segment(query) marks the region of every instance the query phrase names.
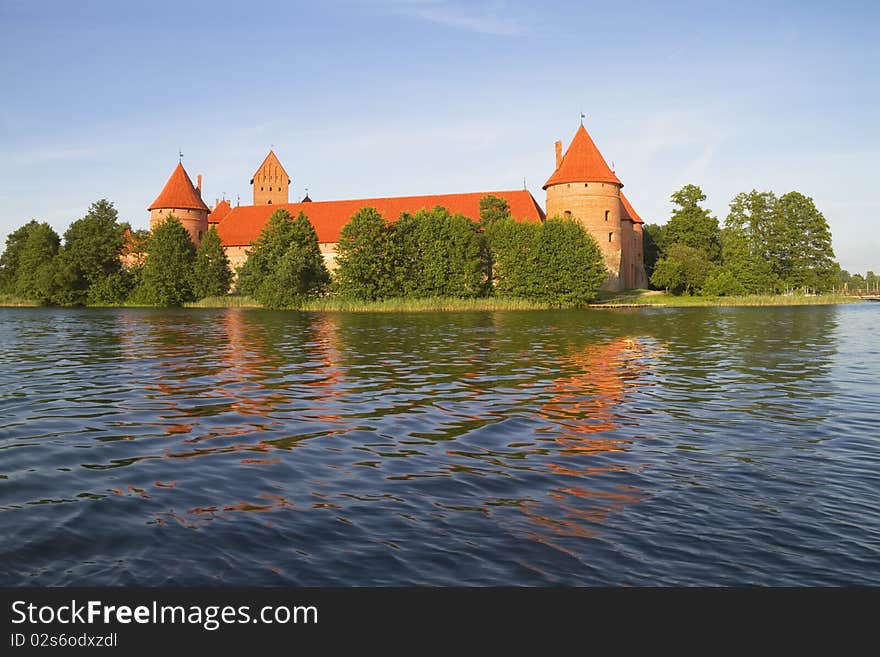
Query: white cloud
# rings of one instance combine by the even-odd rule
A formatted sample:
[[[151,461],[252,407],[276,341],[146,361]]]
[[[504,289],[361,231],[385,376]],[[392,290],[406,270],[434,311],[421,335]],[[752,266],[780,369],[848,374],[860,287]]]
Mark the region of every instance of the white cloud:
[[[448,0],[388,0],[387,7],[396,13],[436,23],[445,26],[486,34],[500,36],[514,36],[522,34],[525,30],[518,18],[512,14],[510,6],[505,2],[452,2]]]

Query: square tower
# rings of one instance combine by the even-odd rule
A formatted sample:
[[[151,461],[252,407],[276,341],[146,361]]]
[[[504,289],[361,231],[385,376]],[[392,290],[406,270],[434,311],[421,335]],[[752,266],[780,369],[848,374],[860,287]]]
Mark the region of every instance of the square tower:
[[[289,191],[290,179],[273,150],[270,150],[263,162],[259,167],[250,182],[253,186],[253,205],[278,204],[287,204],[289,200]]]

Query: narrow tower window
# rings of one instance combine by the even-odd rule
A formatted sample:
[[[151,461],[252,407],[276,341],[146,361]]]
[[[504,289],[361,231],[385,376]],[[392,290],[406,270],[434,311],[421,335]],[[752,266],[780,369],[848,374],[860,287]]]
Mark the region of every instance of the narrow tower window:
[[[608,210],[606,210],[605,213],[605,221],[608,221],[609,219],[609,215],[610,211]]]
[[[610,232],[608,235],[608,239],[609,243],[613,241],[613,233]]]
[[[564,210],[564,215],[565,219],[571,219],[572,215],[571,211],[570,210],[566,210],[565,212]]]

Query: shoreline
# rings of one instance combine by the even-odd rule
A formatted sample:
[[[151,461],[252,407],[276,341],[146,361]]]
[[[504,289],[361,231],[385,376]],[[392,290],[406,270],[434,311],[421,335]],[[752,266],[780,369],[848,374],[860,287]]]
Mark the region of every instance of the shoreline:
[[[553,306],[518,298],[450,298],[390,299],[378,301],[360,301],[331,297],[309,300],[300,307],[285,309],[306,312],[430,312],[575,310],[586,309],[606,310],[654,308],[739,307],[766,307],[832,305],[856,303],[863,301],[860,297],[830,294],[812,296],[794,295],[754,295],[727,297],[671,296],[662,292],[645,291],[635,294],[618,294],[604,293],[601,298],[585,306]],[[211,297],[183,305],[184,309],[236,308],[261,310],[262,306],[250,297],[237,296]],[[7,296],[0,298],[0,307],[42,307],[38,302]],[[160,306],[128,305],[90,305],[85,308],[160,308]]]

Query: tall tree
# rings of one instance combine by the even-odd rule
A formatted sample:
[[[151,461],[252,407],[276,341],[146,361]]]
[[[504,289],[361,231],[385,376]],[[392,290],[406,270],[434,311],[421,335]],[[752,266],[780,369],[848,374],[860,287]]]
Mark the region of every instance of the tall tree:
[[[461,214],[452,215],[445,208],[436,207],[432,210],[421,210],[415,214],[417,240],[421,259],[413,292],[420,297],[446,296],[457,297],[478,297],[483,289],[483,274],[481,266],[480,247],[476,224]]]
[[[736,289],[736,293],[769,293],[777,290],[779,285],[773,263],[776,257],[778,232],[776,225],[776,207],[779,199],[771,192],[759,192],[754,190],[749,193],[740,193],[732,200],[721,236],[723,269],[726,273],[724,280],[736,280],[735,284],[727,287]]]
[[[824,217],[815,206],[813,200],[798,192],[789,192],[778,199],[775,209],[769,257],[776,272],[787,288],[806,288],[814,290],[824,290],[832,288],[836,282],[838,266],[835,262],[830,230]]]
[[[305,214],[301,212],[294,221],[287,210],[282,208],[274,212],[249,252],[248,259],[239,274],[239,288],[242,293],[251,295],[267,307],[276,308],[299,305],[305,298],[321,293],[329,281],[329,276],[321,254],[315,231]]]
[[[594,240],[580,224],[570,219],[550,218],[542,224],[519,222],[508,219],[497,221],[488,230],[488,236],[496,262],[497,292],[500,296],[519,297],[558,306],[571,306],[584,305],[592,299],[607,275],[600,249]]]
[[[398,289],[395,260],[396,250],[392,241],[393,233],[388,223],[375,208],[366,207],[357,211],[342,228],[337,248],[336,262],[337,266],[334,278],[334,287],[341,295],[364,300],[375,300],[394,296]],[[404,234],[401,230],[397,246],[403,244]]]
[[[656,263],[662,256],[665,243],[665,226],[656,224],[644,224],[643,229],[643,255],[646,274],[649,281],[654,270]]]
[[[486,195],[480,199],[480,231],[479,238],[481,267],[484,279],[483,284],[483,295],[489,295],[493,292],[494,270],[494,261],[486,230],[496,222],[511,218],[509,205],[505,199],[492,195]]]
[[[667,248],[673,244],[680,244],[704,251],[710,261],[717,262],[720,258],[720,231],[718,221],[709,210],[699,204],[707,198],[698,186],[690,184],[671,194],[671,201],[677,206],[664,230],[664,238]]]
[[[204,236],[196,251],[192,276],[192,287],[194,296],[199,299],[211,296],[221,296],[227,294],[232,281],[232,274],[227,256],[215,227],[212,226]]]
[[[57,255],[59,250],[60,239],[56,232],[46,223],[31,222],[26,225],[25,238],[17,250],[12,291],[18,296],[46,303],[51,301],[55,285],[54,280]]]
[[[504,199],[491,194],[481,197],[479,204],[480,224],[485,227],[496,221],[509,218],[511,216],[508,202]]]
[[[293,221],[287,209],[280,208],[272,213],[257,239],[248,252],[248,258],[239,272],[238,285],[240,291],[244,294],[254,296],[264,280],[273,270],[293,241]]]
[[[541,224],[526,222],[517,222],[509,218],[494,223],[487,228],[487,234],[494,261],[495,292],[500,296],[524,298],[534,298],[541,285],[541,273],[538,266],[538,257],[537,246],[542,228]]]
[[[36,220],[31,220],[11,233],[7,236],[5,248],[0,258],[0,292],[9,293],[14,293],[18,268],[22,252],[32,231],[40,225]]]
[[[651,284],[658,288],[665,289],[674,294],[692,294],[699,293],[707,277],[712,269],[712,265],[703,249],[691,247],[681,243],[672,243],[668,248],[665,256],[657,262],[651,279]]]
[[[91,205],[87,214],[82,218],[73,222],[64,235],[64,246],[60,253],[61,265],[69,281],[65,288],[65,303],[83,304],[87,301],[90,287],[110,275],[119,272],[122,267],[120,257],[123,246],[125,227],[117,222],[118,214],[111,202],[101,199]]]
[[[195,256],[195,248],[186,229],[174,215],[170,215],[167,219],[154,229],[149,244],[141,281],[142,291],[140,296],[148,303],[160,306],[180,306],[185,302],[194,300],[192,288],[192,273]]]

